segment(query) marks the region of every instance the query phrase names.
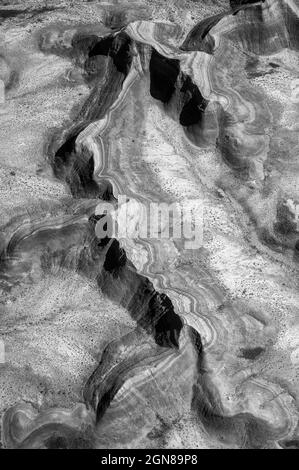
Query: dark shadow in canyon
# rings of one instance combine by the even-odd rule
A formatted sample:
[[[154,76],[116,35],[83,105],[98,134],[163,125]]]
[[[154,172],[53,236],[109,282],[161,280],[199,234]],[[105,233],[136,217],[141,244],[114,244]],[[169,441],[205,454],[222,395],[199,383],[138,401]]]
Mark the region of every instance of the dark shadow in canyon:
[[[264,0],[230,0],[230,5],[232,9],[233,9],[244,6],[254,4],[263,3],[266,1]]]
[[[175,86],[180,70],[180,64],[178,60],[174,59],[170,59],[163,56],[154,49],[152,49],[151,57],[149,65],[150,77],[150,92],[152,97],[164,103],[168,103],[173,95],[175,90]]]
[[[67,133],[67,137],[63,144],[55,151],[57,138],[55,136],[48,149],[49,154],[56,152],[50,159],[55,176],[68,184],[74,197],[84,197],[95,198],[102,194],[107,193],[107,188],[99,188],[93,177],[94,166],[93,157],[86,148],[76,148],[76,140],[81,131],[93,121],[103,118],[119,94],[124,80],[131,66],[131,40],[125,33],[121,32],[116,36],[107,36],[102,39],[93,37],[77,36],[73,41],[73,46],[77,52],[70,55],[83,54],[87,57],[84,61],[84,67],[90,79],[90,60],[100,57],[107,57],[108,61],[105,65],[105,73],[102,80],[93,83],[91,93],[83,105],[75,120],[75,123]],[[96,68],[92,73],[96,73]]]
[[[200,91],[196,85],[192,81],[189,76],[182,75],[182,79],[183,83],[180,90],[185,96],[185,102],[180,113],[179,119],[180,125],[187,127],[198,124],[200,126],[203,116],[203,115],[208,103],[208,101],[204,99]]]

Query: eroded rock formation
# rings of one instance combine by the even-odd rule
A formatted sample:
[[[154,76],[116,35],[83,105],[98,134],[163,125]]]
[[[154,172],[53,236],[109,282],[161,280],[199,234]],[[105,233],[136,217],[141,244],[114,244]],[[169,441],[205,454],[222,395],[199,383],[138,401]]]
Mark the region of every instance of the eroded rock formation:
[[[296,161],[298,141],[298,5],[294,0],[197,2],[190,13],[184,1],[170,19],[170,8],[156,3],[132,7],[81,3],[57,10],[38,12],[30,3],[28,10],[3,10],[0,74],[6,89],[5,101],[1,106],[1,254],[2,322],[1,333],[6,349],[0,388],[3,399],[1,439],[6,448],[110,448],[151,447],[286,448],[298,446],[298,165]],[[147,208],[152,203],[200,204],[204,207],[202,247],[188,250],[182,238],[97,238],[98,203],[108,201],[120,212],[117,196],[126,195],[133,225],[137,200]]]

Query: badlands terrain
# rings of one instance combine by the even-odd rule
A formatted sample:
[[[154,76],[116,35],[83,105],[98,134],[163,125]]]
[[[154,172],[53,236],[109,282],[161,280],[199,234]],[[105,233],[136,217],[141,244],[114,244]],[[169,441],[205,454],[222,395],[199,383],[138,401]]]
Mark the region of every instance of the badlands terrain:
[[[185,0],[121,1],[46,0],[0,1],[0,390],[1,446],[5,448],[86,448],[275,449],[299,447],[299,161],[298,119],[299,115],[299,0]],[[129,215],[119,221],[134,226],[139,208],[155,203],[201,206],[202,239],[200,246],[189,246],[181,237],[97,237],[96,228],[103,215],[98,208],[108,202],[119,214],[125,205]],[[125,196],[121,207],[118,196]]]

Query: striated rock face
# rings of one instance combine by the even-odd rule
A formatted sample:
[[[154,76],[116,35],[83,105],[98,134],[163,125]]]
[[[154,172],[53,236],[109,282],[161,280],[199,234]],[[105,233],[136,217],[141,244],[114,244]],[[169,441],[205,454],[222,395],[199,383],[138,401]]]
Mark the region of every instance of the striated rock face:
[[[298,291],[299,229],[298,142],[299,6],[295,0],[208,2],[161,2],[119,3],[77,2],[69,6],[53,3],[50,9],[43,2],[29,1],[0,8],[0,78],[5,93],[0,105],[0,272],[1,306],[0,348],[1,446],[15,448],[298,448],[298,368],[299,356]],[[130,236],[127,229],[136,229],[141,211],[150,211],[154,204],[187,208],[195,204],[203,209],[195,222],[201,225],[203,232],[200,245],[186,244],[187,233],[175,236],[178,225],[163,214],[158,232]],[[107,227],[115,218],[123,232],[108,233]],[[107,230],[102,237],[97,230],[100,224]],[[162,236],[169,224],[174,232]]]

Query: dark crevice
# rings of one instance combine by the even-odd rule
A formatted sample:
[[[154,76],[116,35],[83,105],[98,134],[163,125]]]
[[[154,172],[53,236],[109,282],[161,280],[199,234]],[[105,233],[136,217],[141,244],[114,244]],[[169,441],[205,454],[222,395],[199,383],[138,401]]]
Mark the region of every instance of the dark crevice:
[[[152,97],[156,99],[165,103],[169,102],[175,90],[176,81],[180,71],[180,64],[179,60],[166,58],[160,54],[154,49],[152,49],[151,57],[149,66],[150,74],[150,93]]]
[[[179,348],[179,342],[178,344],[179,335],[183,325],[179,316],[174,311],[173,305],[169,297],[162,293],[163,294],[157,293],[149,300],[148,313],[149,317],[154,319],[158,318],[157,322],[153,325],[155,341],[159,345],[163,347],[174,347]]]
[[[266,1],[264,0],[230,0],[230,5],[232,9],[235,9],[239,7],[246,6],[254,4],[263,3]]]
[[[183,84],[181,88],[181,92],[187,97],[186,102],[183,107],[181,111],[179,119],[182,126],[190,126],[196,124],[200,124],[202,120],[204,112],[208,104],[208,100],[204,99],[197,86],[194,84],[189,76],[183,76]]]
[[[104,265],[104,269],[108,272],[109,272],[117,276],[119,270],[124,266],[125,266],[127,259],[125,251],[121,248],[119,247],[119,243],[114,239],[111,243],[109,248],[106,254]]]
[[[110,36],[106,38],[102,39],[95,44],[89,53],[89,58],[100,55],[107,56],[111,57],[115,66],[117,70],[125,75],[127,75],[131,65],[132,60],[131,45],[132,42],[129,36],[125,32],[121,32],[115,36]]]
[[[181,47],[182,50],[187,51],[197,50],[212,54],[214,47],[214,39],[208,35],[209,31],[227,14],[225,13],[221,13],[210,17],[203,20],[194,26],[194,27],[188,34]]]
[[[88,57],[92,57],[94,56],[101,55],[108,56],[109,53],[112,48],[113,40],[113,36],[108,36],[103,38],[99,39],[99,37],[95,43],[94,43],[92,48],[90,48],[88,55]]]
[[[98,197],[100,192],[97,183],[93,180],[94,165],[93,156],[88,153],[86,148],[79,152],[76,151],[76,141],[78,134],[78,133],[68,138],[60,148],[56,152],[53,158],[52,163],[54,174],[57,178],[66,182],[69,186],[73,196],[76,197]]]
[[[75,153],[75,142],[78,136],[78,132],[76,134],[68,138],[57,151],[53,162],[53,167],[55,176],[60,179],[65,167],[68,166],[70,161]]]
[[[110,405],[111,402],[123,384],[125,382],[118,379],[113,383],[113,384],[110,389],[107,390],[101,397],[96,408],[96,421],[99,422],[103,416]]]
[[[122,32],[115,36],[111,35],[100,39],[94,35],[76,35],[72,42],[72,50],[69,55],[84,64],[84,69],[89,79],[97,78],[93,83],[94,85],[89,96],[83,105],[76,119],[77,123],[69,133],[67,139],[55,153],[51,162],[55,176],[68,184],[74,197],[102,197],[106,200],[113,197],[111,187],[108,181],[100,187],[93,179],[93,173],[94,167],[93,156],[85,147],[76,149],[76,140],[80,132],[92,122],[105,116],[111,105],[117,97],[121,89],[124,80],[131,66],[132,57],[131,50],[131,40],[126,33]],[[103,71],[103,64],[105,72],[102,80],[97,79]],[[106,57],[106,63],[100,61]]]
[[[74,58],[79,58],[80,56],[84,56],[84,57],[88,56],[90,51],[99,40],[99,37],[94,34],[85,34],[79,32],[79,33],[75,34],[75,35],[72,40],[72,48],[70,52],[68,53]]]
[[[104,245],[111,242],[106,253],[103,267],[105,271],[98,277],[98,283],[102,291],[110,298],[117,301],[128,310],[133,319],[142,327],[154,336],[156,343],[161,346],[179,348],[178,341],[180,332],[183,325],[179,316],[174,311],[173,305],[169,297],[162,293],[157,292],[147,277],[140,275],[128,259],[124,250],[116,239],[109,240],[107,237],[104,241]]]

